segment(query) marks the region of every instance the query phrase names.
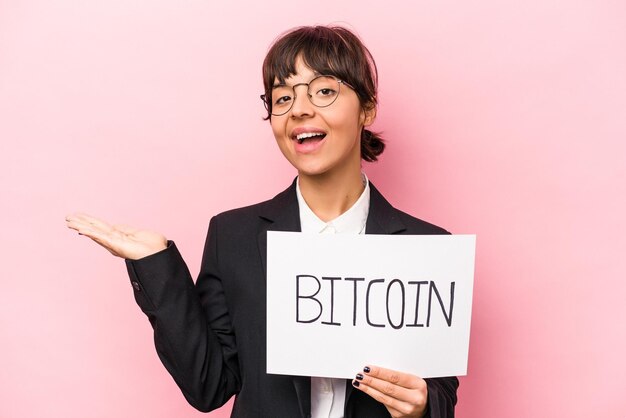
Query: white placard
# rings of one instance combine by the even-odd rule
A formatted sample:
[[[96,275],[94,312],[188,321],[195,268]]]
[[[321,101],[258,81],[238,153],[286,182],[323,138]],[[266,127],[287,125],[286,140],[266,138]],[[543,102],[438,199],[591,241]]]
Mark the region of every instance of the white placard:
[[[470,329],[475,247],[475,235],[379,235],[315,234],[269,231],[267,239],[267,373],[278,374],[350,378],[365,365],[372,364],[414,374],[423,377],[458,376],[466,374]]]

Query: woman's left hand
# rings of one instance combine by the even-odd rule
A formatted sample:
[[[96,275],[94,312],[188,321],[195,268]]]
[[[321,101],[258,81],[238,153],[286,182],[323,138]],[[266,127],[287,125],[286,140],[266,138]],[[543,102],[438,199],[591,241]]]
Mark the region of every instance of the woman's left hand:
[[[417,376],[375,366],[366,366],[361,373],[358,373],[353,381],[353,386],[358,389],[364,392],[385,406],[393,418],[419,418],[423,417],[426,411],[427,397],[428,392],[425,380]]]

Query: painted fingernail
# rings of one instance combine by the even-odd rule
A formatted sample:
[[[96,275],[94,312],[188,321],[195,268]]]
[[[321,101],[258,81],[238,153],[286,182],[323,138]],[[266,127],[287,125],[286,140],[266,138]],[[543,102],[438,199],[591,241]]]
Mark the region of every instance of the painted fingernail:
[[[363,370],[365,373],[369,373],[371,371],[370,367],[366,366],[363,368]]]
[[[358,388],[360,386],[360,382],[356,380],[353,380],[352,385],[353,383],[353,386]]]
[[[356,374],[356,380],[360,380],[359,381],[363,380],[364,376],[363,375],[359,373],[360,374]]]

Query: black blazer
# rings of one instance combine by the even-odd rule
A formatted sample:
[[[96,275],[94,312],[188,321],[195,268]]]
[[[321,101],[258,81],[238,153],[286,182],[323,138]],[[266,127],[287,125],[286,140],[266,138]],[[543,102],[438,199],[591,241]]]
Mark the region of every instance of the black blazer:
[[[154,329],[154,340],[159,357],[191,405],[202,411],[210,411],[224,404],[231,396],[237,395],[231,417],[305,418],[310,416],[310,377],[266,374],[266,234],[268,230],[285,231],[300,231],[299,211],[294,181],[290,187],[269,201],[225,212],[214,217],[210,223],[199,276],[195,285],[185,264],[174,243],[170,242],[167,249],[139,260],[126,262],[137,303],[149,319]],[[366,234],[446,234],[445,230],[410,216],[392,207],[370,182],[371,189],[369,214],[366,225]],[[428,387],[428,417],[453,417],[458,381],[455,377],[426,379]],[[367,418],[390,417],[384,406],[360,391],[352,388],[350,381],[347,382],[345,418]]]

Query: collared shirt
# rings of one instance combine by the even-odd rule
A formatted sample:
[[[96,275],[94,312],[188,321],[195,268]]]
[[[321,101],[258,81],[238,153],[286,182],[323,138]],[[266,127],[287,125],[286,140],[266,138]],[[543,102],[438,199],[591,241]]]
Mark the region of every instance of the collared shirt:
[[[302,233],[329,233],[364,234],[369,209],[370,197],[369,181],[363,172],[362,177],[365,188],[358,200],[345,212],[338,217],[328,222],[323,221],[317,217],[307,204],[302,195],[299,185],[299,178],[296,186],[296,190],[299,207],[301,229]],[[341,379],[318,377],[311,377],[311,418],[343,418],[346,390],[346,379]]]

